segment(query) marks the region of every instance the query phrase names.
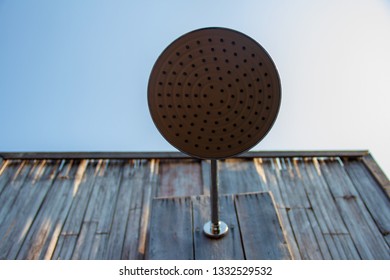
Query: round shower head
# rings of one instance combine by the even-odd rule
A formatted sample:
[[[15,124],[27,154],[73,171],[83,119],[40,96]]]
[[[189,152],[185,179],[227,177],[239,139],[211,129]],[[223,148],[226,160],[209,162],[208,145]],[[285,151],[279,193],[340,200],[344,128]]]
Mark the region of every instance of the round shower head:
[[[205,28],[190,32],[178,38],[165,49],[157,60],[150,75],[148,87],[148,104],[153,121],[160,132],[167,141],[179,150],[194,157],[206,159],[217,159],[230,157],[248,150],[257,144],[270,130],[277,116],[281,101],[281,85],[277,70],[270,56],[261,45],[246,35],[237,31],[225,28]]]

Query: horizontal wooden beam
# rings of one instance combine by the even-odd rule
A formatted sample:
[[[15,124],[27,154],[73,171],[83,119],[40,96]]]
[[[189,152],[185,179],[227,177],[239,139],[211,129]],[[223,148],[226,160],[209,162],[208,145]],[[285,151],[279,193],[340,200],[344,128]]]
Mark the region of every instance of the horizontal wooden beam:
[[[181,159],[192,158],[189,156],[180,152],[0,152],[0,157],[4,159]],[[366,150],[341,150],[339,151],[335,150],[329,151],[325,150],[323,151],[250,151],[234,157],[237,158],[254,158],[293,157],[364,157],[370,153]]]

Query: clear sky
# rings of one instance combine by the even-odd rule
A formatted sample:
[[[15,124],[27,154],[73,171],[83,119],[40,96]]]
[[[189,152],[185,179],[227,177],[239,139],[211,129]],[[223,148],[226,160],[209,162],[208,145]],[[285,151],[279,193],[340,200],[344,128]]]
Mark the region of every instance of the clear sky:
[[[158,56],[168,44],[181,35],[195,29],[211,26],[227,27],[243,32],[255,39],[268,51],[278,68],[281,77],[283,99],[279,116],[272,130],[254,150],[369,149],[386,173],[390,175],[390,0],[322,0],[230,1],[226,0],[168,1],[122,1],[74,0],[60,1],[44,0],[26,1],[0,0],[0,151],[167,151],[175,149],[160,136],[150,117],[147,105],[146,90],[150,71]]]

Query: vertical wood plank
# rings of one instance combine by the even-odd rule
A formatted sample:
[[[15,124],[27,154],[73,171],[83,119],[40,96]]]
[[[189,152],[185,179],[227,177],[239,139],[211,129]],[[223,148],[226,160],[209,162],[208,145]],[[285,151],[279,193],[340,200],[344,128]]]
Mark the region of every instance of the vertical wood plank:
[[[107,174],[107,168],[109,161],[107,160],[101,160],[99,163],[97,170],[98,172],[94,173],[94,183],[92,187],[92,191],[90,195],[86,211],[83,220],[83,222],[98,222],[96,221],[98,220],[94,219],[95,213],[95,212],[99,212],[99,209],[101,206],[103,194],[102,195],[103,189],[102,185],[104,184],[105,176],[109,176]]]
[[[26,188],[29,184],[28,179],[25,185],[26,178],[33,176],[33,169],[38,164],[26,160],[21,163],[9,182],[5,187],[3,191],[0,196],[0,224],[3,223],[6,218],[19,194],[21,192],[23,196],[23,188]]]
[[[175,160],[165,160],[160,162],[160,183],[158,187],[157,197],[181,196],[185,196],[200,195],[203,191],[202,182],[201,165],[199,161],[189,160],[183,160],[179,161]]]
[[[282,230],[285,237],[286,238],[288,247],[293,259],[296,260],[300,260],[302,259],[301,254],[298,247],[296,239],[294,235],[292,227],[288,217],[288,212],[286,208],[277,208],[277,213],[282,226]]]
[[[132,169],[133,175],[123,176],[122,184],[128,185],[131,191],[129,200],[123,202],[129,204],[128,215],[127,213],[126,220],[122,222],[125,225],[121,255],[117,257],[124,259],[138,259],[141,257],[138,251],[140,232],[141,213],[143,200],[143,193],[147,187],[144,182],[149,182],[150,174],[150,161],[143,161],[135,160]],[[110,242],[114,242],[110,233],[109,246],[109,250],[111,250]],[[150,188],[154,188],[149,183]],[[120,205],[119,200],[117,205]],[[127,174],[126,170],[124,174]]]
[[[333,239],[341,255],[340,259],[347,260],[359,260],[361,259],[357,250],[349,234],[333,234]]]
[[[256,159],[254,160],[255,166],[259,174],[261,180],[266,189],[266,191],[270,191],[272,193],[276,207],[281,208],[286,208],[286,206],[284,202],[283,201],[281,191],[279,187],[278,181],[275,174],[275,166],[273,162],[273,159],[269,159],[263,158],[265,159]]]
[[[128,162],[124,166],[123,174],[117,203],[113,220],[112,227],[108,240],[107,251],[107,255],[106,259],[114,259],[118,260],[121,259],[125,238],[127,223],[129,219],[129,213],[130,209],[140,209],[142,201],[142,179],[144,174],[136,169],[133,162]],[[134,234],[138,235],[139,227],[137,227],[128,229]]]
[[[95,234],[90,253],[89,258],[89,259],[98,260],[103,260],[107,259],[108,241],[109,236],[106,234],[96,233],[98,234]]]
[[[331,260],[332,258],[330,251],[326,242],[323,234],[318,224],[317,218],[316,217],[314,213],[311,209],[307,209],[306,212],[315,236],[320,250],[324,260]]]
[[[60,235],[57,242],[55,251],[54,252],[52,258],[54,260],[70,260],[72,257],[74,249],[76,245],[78,235]]]
[[[359,194],[344,168],[338,161],[334,160],[332,161],[323,161],[321,164],[321,170],[325,170],[323,173],[328,185],[334,196],[339,210],[350,235],[362,259],[388,259],[390,256],[388,244],[386,242],[360,197]]]
[[[287,208],[310,208],[311,206],[306,194],[304,184],[302,180],[301,176],[297,167],[292,164],[290,159],[285,159],[276,159],[277,163],[275,166],[275,173],[279,187],[281,196],[283,201],[283,206]]]
[[[331,234],[326,233],[325,235],[324,233],[324,238],[326,243],[328,247],[333,260],[341,260],[343,259],[342,255],[342,251],[341,253],[339,252],[340,248],[338,248],[333,238],[333,235]]]
[[[190,197],[184,197],[180,198],[155,199],[153,202],[151,216],[148,251],[147,255],[148,259],[157,260],[161,260],[165,259],[172,260],[189,260],[194,258],[193,249],[192,222],[192,210]]]
[[[121,177],[122,167],[118,161],[104,160],[98,172],[95,176],[95,181],[84,219],[85,222],[97,222],[98,224],[97,233],[109,233],[110,231],[114,210],[116,203]]]
[[[98,205],[98,211],[95,211],[93,220],[98,221],[97,233],[109,233],[110,231],[115,208],[119,190],[122,174],[122,161],[115,161],[111,160],[107,168],[105,179],[100,186],[102,191],[99,193],[103,196],[100,200],[102,204]]]
[[[0,244],[0,258],[14,259],[16,256],[41,206],[57,174],[57,169],[60,161],[53,162],[47,161],[39,161],[33,173],[31,172],[29,180],[23,194],[18,196],[18,198],[13,205],[11,210],[7,216],[7,220],[2,223],[0,227],[0,234],[2,242]]]
[[[227,235],[220,239],[211,239],[205,236],[203,229],[204,224],[210,220],[211,216],[210,197],[202,196],[193,197],[192,200],[193,207],[194,231],[194,254],[196,260],[201,260],[210,259],[219,260],[223,259],[230,260],[242,260],[244,257],[241,241],[241,237],[234,204],[233,196],[229,195],[227,196],[219,196],[220,216],[220,220],[224,221],[229,226],[229,231]]]
[[[78,180],[75,175],[81,173],[78,172],[79,162],[76,162],[72,161],[66,161],[59,176],[57,176],[41,208],[44,210],[39,212],[25,240],[17,257],[19,259],[36,259],[51,258],[53,252],[62,227],[71,205]]]
[[[288,214],[298,245],[303,260],[319,260],[323,259],[323,256],[310,222],[307,215],[306,209],[300,208],[292,209],[288,212]]]
[[[345,168],[360,196],[379,229],[384,236],[390,234],[390,199],[386,197],[381,187],[377,182],[371,175],[362,162],[354,160],[352,161],[344,162]]]
[[[150,227],[150,216],[153,198],[156,196],[157,190],[157,186],[159,179],[159,160],[151,160],[148,165],[148,173],[145,174],[144,181],[144,186],[141,215],[140,220],[139,230],[138,253],[137,260],[139,256],[141,259],[145,258],[146,250],[148,239],[147,235],[149,231]],[[127,235],[131,240],[131,233]],[[136,210],[133,214],[137,213]],[[128,229],[127,232],[131,232]]]
[[[62,230],[61,234],[68,235],[76,235],[80,233],[81,228],[85,214],[91,195],[95,181],[95,176],[99,171],[102,161],[84,161],[83,164],[87,164],[84,176],[82,178],[80,184],[78,188],[79,190],[75,196],[67,219]]]
[[[344,179],[349,177],[343,167],[341,166],[340,162],[334,159],[325,159],[327,160],[321,159],[323,160],[319,160],[320,167],[320,171],[323,176],[324,177],[331,192],[334,197],[357,197],[358,194],[352,183],[348,180]]]
[[[2,166],[0,168],[0,197],[5,187],[8,183],[12,177],[18,169],[19,165],[20,165],[20,161],[12,160],[6,160],[8,161],[4,161]]]
[[[253,160],[233,159],[227,159],[223,161],[219,161],[219,169],[218,169],[220,184],[220,194],[232,194],[254,192],[262,191],[266,191],[268,189],[262,183],[259,177],[259,175],[254,164]]]
[[[379,231],[371,217],[367,214],[363,204],[359,198],[348,198],[338,197],[336,201],[340,209],[341,214],[346,224],[353,241],[362,259],[390,259],[390,252],[388,244],[385,241],[382,235]]]
[[[240,228],[246,259],[291,259],[286,240],[284,238],[282,231],[271,196],[267,193],[257,193],[255,194],[249,194],[237,195],[235,198],[235,203],[237,214],[239,220]]]
[[[329,190],[325,180],[322,176],[318,167],[316,167],[316,163],[311,160],[305,160],[298,163],[301,173],[302,179],[313,210],[317,219],[319,225],[321,229],[322,233],[345,234],[349,233],[340,215],[332,195]]]
[[[203,190],[202,194],[205,195],[210,195],[211,179],[210,177],[211,169],[210,161],[208,160],[202,160],[201,162],[202,174]]]
[[[83,224],[79,235],[77,241],[72,257],[73,260],[86,260],[90,258],[90,254],[93,243],[98,225],[97,222],[84,222]]]
[[[287,213],[289,209],[284,202],[282,196],[277,177],[275,173],[276,168],[278,168],[277,163],[277,159],[270,159],[265,158],[261,159],[255,159],[256,168],[264,184],[271,193],[273,197],[279,219],[281,223],[283,232],[293,259],[300,260],[301,256],[291,226],[290,222],[288,218]]]

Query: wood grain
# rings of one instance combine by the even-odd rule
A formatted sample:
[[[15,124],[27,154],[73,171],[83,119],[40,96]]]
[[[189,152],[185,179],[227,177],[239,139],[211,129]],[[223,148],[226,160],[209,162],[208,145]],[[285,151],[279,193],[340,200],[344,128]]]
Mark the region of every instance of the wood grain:
[[[80,233],[81,228],[84,218],[85,214],[93,189],[95,182],[96,177],[95,176],[99,171],[102,161],[85,161],[81,164],[85,164],[85,172],[80,181],[77,194],[75,195],[67,218],[63,228],[61,232],[62,235],[76,235]]]
[[[345,234],[349,233],[340,215],[336,204],[322,175],[319,171],[316,161],[309,160],[299,162],[300,174],[301,174],[306,193],[310,201],[311,207],[313,209],[322,233]]]
[[[158,187],[157,195],[158,197],[181,196],[185,196],[200,195],[203,191],[202,182],[201,165],[199,161],[189,160],[184,160],[180,161],[174,160],[164,160],[160,162],[160,183]]]
[[[387,176],[386,175],[376,162],[372,155],[368,154],[362,157],[363,162],[371,173],[372,175],[377,181],[381,186],[386,193],[389,199],[390,197],[390,182]]]
[[[149,182],[146,186],[145,183],[149,181],[145,179],[150,177],[150,165],[148,161],[141,162],[137,160],[134,162],[132,174],[124,176],[122,183],[129,187],[131,190],[130,198],[126,201],[129,205],[128,214],[125,221],[123,221],[126,225],[124,232],[123,249],[122,247],[120,259],[139,259],[144,257],[138,251],[140,237],[141,225],[142,205],[145,198],[143,194],[146,190],[151,190],[155,187]],[[111,255],[116,254],[109,244],[109,250],[112,250]],[[115,230],[113,227],[112,234],[115,234]],[[111,235],[109,242],[113,242]],[[120,205],[119,200],[117,205]],[[127,175],[127,172],[123,173]],[[145,197],[148,199],[151,197]]]
[[[235,260],[240,260],[244,259],[243,249],[241,243],[241,237],[233,197],[232,195],[219,196],[220,214],[220,220],[224,221],[229,226],[229,232],[224,238],[218,239],[211,239],[205,236],[203,229],[204,224],[210,220],[211,218],[210,197],[202,196],[193,197],[192,200],[193,209],[194,253],[195,259],[199,260],[212,259],[216,260],[220,259]]]
[[[342,216],[347,226],[352,239],[362,259],[390,259],[390,252],[389,247],[382,235],[372,219],[366,211],[363,204],[359,198],[352,199],[339,197],[336,200]]]
[[[271,196],[267,193],[257,193],[255,194],[249,194],[239,195],[235,197],[235,202],[245,254],[246,259],[292,259],[278,219]]]
[[[17,256],[18,259],[50,259],[54,251],[57,240],[73,199],[73,195],[75,178],[78,168],[79,163],[71,160],[70,161],[66,161],[61,170],[49,192],[42,206],[43,211],[39,212],[27,235],[25,240]]]
[[[24,192],[25,194],[19,196],[17,201],[13,205],[11,210],[7,216],[7,220],[2,223],[0,227],[0,236],[2,236],[2,241],[0,244],[0,252],[1,258],[13,259],[16,257],[19,250],[46,196],[53,183],[54,178],[57,176],[59,161],[54,162],[46,161],[45,160],[40,162],[35,170],[32,174],[33,178],[28,187]]]
[[[299,208],[291,209],[288,213],[292,228],[298,244],[301,255],[303,260],[320,260],[324,258],[322,254],[314,232],[311,224],[307,214],[307,209]]]
[[[232,194],[263,191],[266,191],[266,187],[262,184],[255,166],[253,160],[236,159],[228,159],[223,161],[219,161],[219,165],[218,171],[220,183],[219,188],[219,194]]]
[[[203,236],[200,227],[205,222],[196,220],[200,217],[208,218],[208,199],[197,194],[209,194],[209,165],[207,161],[184,158],[178,161],[173,154],[169,154],[163,171],[159,159],[128,160],[129,153],[118,154],[123,160],[97,159],[100,154],[91,154],[92,159],[81,158],[81,154],[74,154],[82,161],[61,158],[60,154],[54,154],[59,160],[26,158],[5,159],[0,167],[0,259],[79,259],[143,259],[148,248],[148,233],[153,225],[150,219],[152,200],[156,197],[165,172],[171,173],[165,189],[171,188],[168,182],[174,182],[175,188],[187,196],[193,220],[192,258],[217,259],[218,253],[208,253],[201,244]],[[353,153],[344,158],[339,154],[328,153],[329,157],[306,157],[289,152],[283,153],[250,153],[241,158],[233,158],[222,162],[219,174],[224,176],[223,183],[230,194],[221,200],[221,218],[226,220],[235,229],[233,247],[224,247],[220,251],[224,252],[221,258],[230,259],[239,258],[239,243],[245,255],[239,222],[233,225],[238,213],[231,217],[231,198],[242,191],[265,190],[271,193],[289,251],[294,259],[389,259],[390,236],[388,228],[388,198],[383,190],[383,184],[387,184],[388,180],[370,155]],[[191,180],[197,195],[190,197],[194,189],[178,189],[187,180]],[[183,169],[188,176],[176,181],[172,174]],[[262,154],[270,157],[251,160],[253,156]],[[42,158],[52,155],[39,154]],[[195,241],[198,233],[200,242]],[[283,155],[282,159],[274,155]]]
[[[194,258],[192,230],[192,214],[191,199],[182,197],[183,198],[159,199],[153,200],[150,228],[150,235],[148,247],[147,258],[153,260],[189,260]]]
[[[355,161],[349,161],[345,163],[345,167],[349,176],[355,187],[358,191],[361,198],[378,227],[382,234],[386,235],[390,234],[390,198],[385,196],[383,190],[376,180],[371,176],[370,176],[369,172],[364,165],[363,162],[354,160]]]

